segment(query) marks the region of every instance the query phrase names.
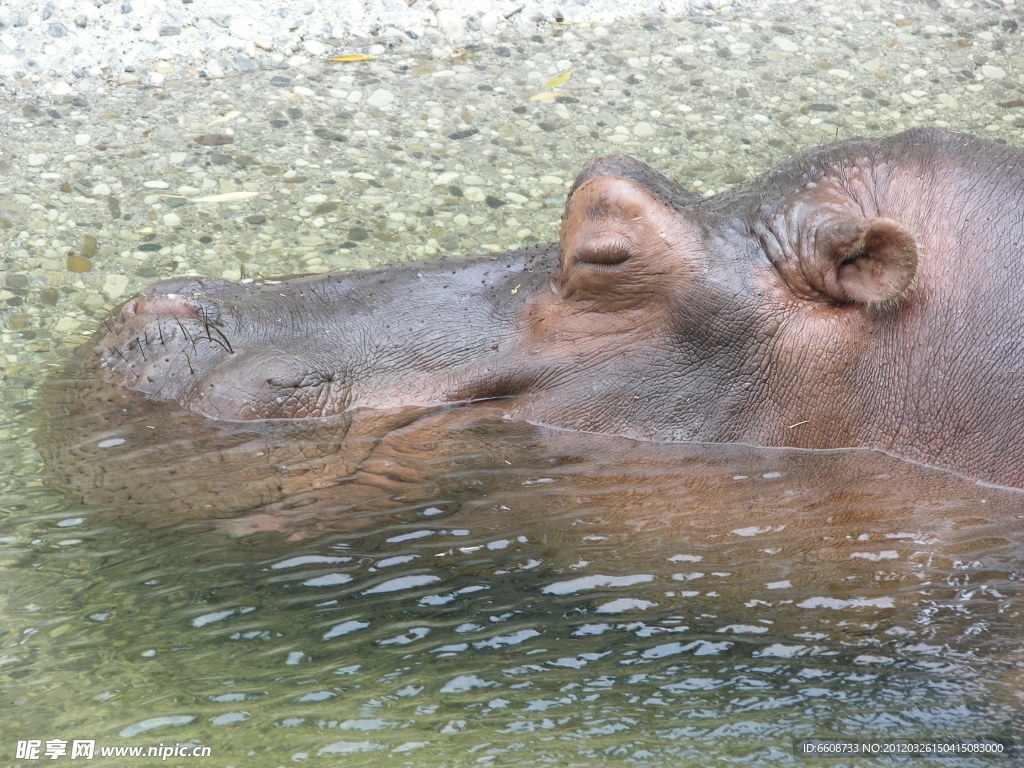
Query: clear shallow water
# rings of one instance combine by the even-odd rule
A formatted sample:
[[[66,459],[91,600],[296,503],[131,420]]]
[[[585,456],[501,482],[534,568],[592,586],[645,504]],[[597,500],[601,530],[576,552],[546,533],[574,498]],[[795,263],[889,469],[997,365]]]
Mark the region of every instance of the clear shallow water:
[[[388,759],[402,765],[817,764],[791,754],[793,739],[816,737],[940,739],[969,735],[1020,739],[1020,555],[1024,540],[1019,493],[999,492],[866,451],[802,452],[714,446],[658,445],[511,425],[454,410],[454,423],[396,443],[402,460],[390,461],[389,505],[362,491],[366,477],[324,486],[302,506],[238,514],[229,501],[164,522],[144,500],[145,489],[116,508],[72,509],[48,490],[9,529],[3,545],[9,591],[4,696],[19,734],[88,734],[106,743],[152,744],[192,741],[212,747],[216,764],[276,765],[341,756],[347,766]],[[196,455],[214,442],[184,422],[180,434],[161,426],[158,445],[192,442]],[[330,429],[307,433],[308,445],[332,444]]]
[[[628,151],[703,192],[720,189],[801,148],[839,137],[938,123],[1020,144],[1019,69],[1018,12],[965,4],[947,8],[827,8],[815,19],[782,6],[597,30],[584,27],[468,52],[404,54],[356,68],[274,72],[140,90],[116,88],[57,103],[23,103],[4,112],[3,305],[2,567],[5,598],[0,651],[1,763],[13,763],[18,738],[95,738],[101,743],[153,744],[192,741],[213,747],[212,765],[277,766],[291,763],[593,765],[866,765],[791,757],[791,740],[808,736],[909,737],[1004,735],[1021,742],[1020,527],[1016,499],[859,453],[849,458],[648,447],[495,432],[491,443],[511,445],[508,466],[491,450],[484,462],[434,462],[410,501],[398,505],[328,493],[306,507],[238,519],[230,483],[220,489],[220,510],[185,510],[157,494],[129,505],[114,492],[138,481],[116,465],[64,463],[49,472],[110,480],[111,495],[85,504],[43,485],[28,407],[53,408],[36,391],[39,380],[108,306],[155,277],[187,271],[237,276],[326,269],[554,239],[565,188],[585,159],[601,152]],[[222,204],[171,204],[180,198],[249,190],[261,196]],[[455,433],[442,455],[477,456],[480,440]],[[236,136],[232,145],[197,145],[194,137],[222,129]],[[365,104],[377,87],[395,96],[384,107]],[[91,261],[87,272],[70,271],[69,253]],[[570,68],[573,78],[553,89],[545,82]],[[158,472],[150,487],[174,485]]]

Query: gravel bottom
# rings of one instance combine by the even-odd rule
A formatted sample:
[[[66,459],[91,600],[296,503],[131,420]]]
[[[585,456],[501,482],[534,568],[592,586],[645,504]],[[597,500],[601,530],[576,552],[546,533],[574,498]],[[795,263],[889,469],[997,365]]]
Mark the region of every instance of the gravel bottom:
[[[1020,10],[984,2],[910,5],[819,4],[814,15],[799,5],[777,4],[690,10],[682,16],[610,22],[566,23],[529,19],[530,30],[499,23],[455,44],[431,33],[382,32],[384,40],[348,47],[333,38],[299,40],[299,62],[274,38],[265,56],[240,51],[250,62],[231,73],[224,52],[211,54],[219,66],[189,66],[155,55],[127,71],[93,63],[78,78],[40,71],[4,81],[5,104],[0,119],[0,367],[10,405],[27,401],[46,361],[58,359],[97,325],[101,313],[152,280],[188,272],[238,278],[365,267],[375,264],[508,249],[556,239],[565,194],[576,171],[592,156],[612,152],[630,153],[705,195],[742,181],[802,148],[856,135],[890,133],[921,125],[947,126],[1023,146],[1024,112]],[[0,40],[15,30],[9,9]],[[346,53],[372,57],[346,61],[328,60]]]

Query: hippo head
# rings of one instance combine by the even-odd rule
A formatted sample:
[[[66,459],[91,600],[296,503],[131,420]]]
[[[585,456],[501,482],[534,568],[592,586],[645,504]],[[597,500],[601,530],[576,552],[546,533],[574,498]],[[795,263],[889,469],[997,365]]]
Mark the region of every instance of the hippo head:
[[[507,254],[255,283],[185,276],[154,284],[111,315],[93,344],[105,375],[123,385],[216,419],[242,420],[323,417],[363,408],[465,405],[502,398],[507,416],[569,429],[669,441],[743,442],[804,447],[874,447],[995,481],[1020,484],[1024,439],[999,417],[1003,406],[1024,412],[1019,379],[993,375],[1001,348],[1021,342],[1021,284],[1009,287],[999,274],[1019,275],[1021,172],[1009,184],[998,169],[1021,160],[1018,152],[954,133],[917,130],[884,139],[847,141],[805,153],[730,191],[702,200],[638,161],[617,155],[592,161],[575,179],[563,217],[560,243]]]

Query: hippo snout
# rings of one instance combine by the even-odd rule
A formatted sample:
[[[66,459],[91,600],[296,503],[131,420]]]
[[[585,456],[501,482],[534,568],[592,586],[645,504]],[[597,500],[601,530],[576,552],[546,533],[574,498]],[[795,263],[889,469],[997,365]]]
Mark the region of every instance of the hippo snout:
[[[234,357],[235,349],[232,340],[236,330],[227,287],[236,285],[229,281],[198,276],[182,276],[152,284],[112,313],[105,322],[93,345],[102,367],[110,377],[128,386],[163,399],[184,399],[195,396],[200,382],[211,369]]]
[[[140,297],[153,297],[170,294],[197,295],[208,293],[215,289],[238,285],[238,283],[225,279],[193,274],[185,274],[162,280],[153,283],[144,288]]]
[[[154,283],[144,289],[138,296],[121,310],[137,316],[190,318],[204,323],[221,324],[223,313],[221,304],[214,299],[213,295],[217,290],[236,285],[230,281],[196,275],[185,275]]]

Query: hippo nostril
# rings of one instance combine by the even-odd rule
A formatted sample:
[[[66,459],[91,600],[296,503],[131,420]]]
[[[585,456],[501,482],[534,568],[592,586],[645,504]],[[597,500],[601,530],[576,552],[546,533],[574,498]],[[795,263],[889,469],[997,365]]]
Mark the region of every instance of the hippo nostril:
[[[219,346],[232,355],[234,350],[230,341],[222,328],[226,327],[223,313],[219,305],[210,301],[206,297],[184,296],[172,293],[158,294],[150,294],[145,292],[121,310],[122,320],[125,314],[143,319],[147,328],[156,325],[156,335],[164,344],[163,327],[159,321],[163,318],[172,318],[180,329],[181,334],[192,342],[193,346],[202,339]],[[183,320],[196,321],[190,332],[183,324]]]
[[[143,296],[155,296],[177,294],[188,295],[209,293],[213,289],[234,285],[232,281],[220,278],[191,274],[184,274],[152,283],[143,290]]]
[[[182,295],[174,293],[155,293],[143,292],[128,308],[131,314],[142,317],[170,317],[196,320],[205,325],[223,326],[223,312],[220,304],[205,296],[189,295]]]
[[[200,308],[182,297],[175,294],[165,294],[152,296],[142,296],[135,301],[132,310],[135,315],[142,316],[164,316],[183,317],[200,320]]]
[[[222,293],[228,288],[235,285],[232,281],[195,275],[182,275],[153,283],[145,287],[130,308],[135,315],[166,316],[197,319],[206,322],[219,323],[220,313],[214,296]]]

